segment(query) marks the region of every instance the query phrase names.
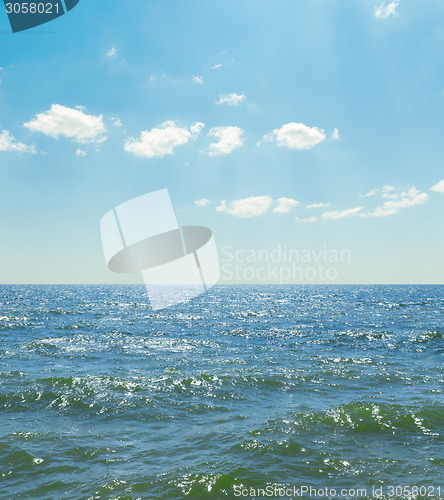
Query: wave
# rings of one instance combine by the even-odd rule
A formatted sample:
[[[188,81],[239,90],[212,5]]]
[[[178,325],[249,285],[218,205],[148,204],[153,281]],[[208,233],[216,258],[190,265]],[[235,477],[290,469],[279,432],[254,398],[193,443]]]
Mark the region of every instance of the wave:
[[[285,432],[294,432],[303,431],[312,432],[324,430],[328,432],[336,430],[348,431],[359,434],[381,433],[390,434],[401,434],[410,433],[434,436],[440,436],[444,431],[444,406],[437,403],[432,403],[415,406],[405,406],[397,404],[378,403],[361,401],[354,401],[324,411],[304,413],[300,412],[293,414],[285,425]],[[282,432],[282,425],[275,427],[274,432]],[[262,431],[253,431],[253,435]],[[272,427],[267,430],[273,432]]]

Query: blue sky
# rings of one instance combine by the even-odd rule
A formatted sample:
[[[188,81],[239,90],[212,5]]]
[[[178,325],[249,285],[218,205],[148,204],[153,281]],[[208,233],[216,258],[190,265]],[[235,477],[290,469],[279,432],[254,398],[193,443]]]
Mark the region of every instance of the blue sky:
[[[82,1],[68,14],[38,28],[12,35],[4,8],[0,8],[0,283],[103,283],[140,282],[139,276],[117,275],[105,268],[98,222],[114,206],[150,191],[167,187],[181,224],[203,224],[213,229],[218,249],[271,250],[282,247],[316,252],[324,248],[349,251],[351,260],[339,265],[335,283],[443,283],[444,135],[444,5],[441,1],[320,0],[238,1],[172,0]]]

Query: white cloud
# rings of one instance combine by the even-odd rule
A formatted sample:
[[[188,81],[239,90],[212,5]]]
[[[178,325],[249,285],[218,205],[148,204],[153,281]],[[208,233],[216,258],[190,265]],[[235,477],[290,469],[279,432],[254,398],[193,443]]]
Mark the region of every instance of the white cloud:
[[[364,194],[363,194],[358,195],[362,198],[371,197],[377,194],[378,190],[377,189],[373,189]]]
[[[431,191],[438,192],[444,194],[444,179],[443,179],[429,189],[433,190]]]
[[[320,216],[324,219],[339,219],[347,217],[356,215],[363,210],[363,207],[354,207],[356,208],[352,208],[343,210],[330,210],[325,212]]]
[[[204,79],[203,76],[195,75],[193,75],[192,80],[193,82],[198,84],[202,84],[204,83]]]
[[[295,221],[299,223],[312,223],[317,221],[317,218],[315,217],[303,218],[295,217]]]
[[[10,132],[6,130],[2,130],[0,133],[0,151],[6,152],[7,151],[11,152],[28,153],[36,154],[35,146],[28,146],[22,143],[18,142],[15,138]]]
[[[231,94],[219,94],[219,100],[215,102],[217,103],[215,104],[227,104],[230,106],[237,106],[246,100],[246,96],[243,94],[229,93]]]
[[[325,208],[331,205],[328,203],[314,203],[312,204],[306,205],[307,210],[308,209],[312,209]]]
[[[195,122],[191,125],[190,130],[193,135],[198,135],[201,131],[204,128],[205,124],[201,122]]]
[[[378,18],[385,19],[391,16],[396,16],[397,14],[396,10],[400,3],[400,0],[395,0],[386,5],[384,1],[380,6],[376,8],[375,13],[375,17]]]
[[[263,141],[268,142],[276,142],[279,147],[286,147],[289,149],[294,149],[299,150],[310,149],[325,139],[325,132],[317,127],[309,127],[301,123],[289,123],[284,125],[279,129],[275,129],[272,133],[264,136]]]
[[[218,138],[218,142],[210,144],[208,152],[209,156],[230,154],[234,150],[242,146],[243,142],[242,136],[243,130],[236,126],[220,126],[210,128],[209,135]]]
[[[118,118],[111,118],[112,124],[116,127],[120,127],[122,126],[122,122],[120,118],[116,117]]]
[[[218,69],[222,67],[222,64],[220,63],[218,64],[216,64],[211,67],[212,70],[214,70]]]
[[[106,129],[101,115],[97,116],[85,114],[83,107],[71,108],[56,104],[53,104],[49,111],[40,113],[32,120],[23,124],[28,130],[41,132],[48,136],[55,138],[62,136],[72,139],[76,142],[84,144],[95,142],[99,143],[106,140]]]
[[[195,139],[205,125],[200,122],[194,123],[189,129],[186,127],[180,127],[173,121],[166,121],[159,126],[150,130],[142,131],[139,140],[130,137],[126,142],[124,147],[125,151],[129,152],[137,156],[147,158],[162,157],[168,154],[172,154],[175,148],[181,145],[188,143],[190,139]]]
[[[375,192],[380,194],[383,198],[388,199],[382,205],[377,207],[373,212],[364,215],[364,216],[375,217],[385,217],[385,216],[398,214],[402,209],[423,204],[427,201],[428,197],[427,193],[421,192],[413,186],[404,190],[396,188],[392,186],[385,186],[379,190],[374,190]]]
[[[117,51],[115,47],[112,47],[111,49],[106,52],[106,56],[109,57],[113,57],[117,56]]]
[[[87,155],[87,151],[81,150],[82,149],[77,149],[75,153],[76,156],[81,157],[85,157]]]
[[[332,138],[335,140],[339,140],[340,138],[339,130],[336,128],[334,128],[334,130],[332,134]]]
[[[379,194],[383,197],[387,198],[390,197],[394,190],[395,191],[396,191],[396,187],[388,185],[385,185],[381,188],[376,188],[371,190],[365,194],[364,195],[360,195],[361,198],[371,197],[376,195]]]
[[[194,202],[198,207],[202,207],[208,204],[209,202],[209,200],[205,198],[203,198]]]
[[[289,213],[293,207],[297,206],[300,202],[291,198],[281,197],[281,198],[276,199],[277,205],[273,210],[274,213]]]
[[[217,208],[216,206],[216,211],[221,212],[222,212],[226,211],[228,207],[227,206],[226,200],[222,200],[220,203],[220,204]]]
[[[272,198],[268,195],[258,196],[240,199],[231,201],[228,205],[225,200],[220,203],[222,204],[215,209],[219,212],[225,212],[234,216],[245,218],[249,218],[262,215],[268,211],[272,203]]]

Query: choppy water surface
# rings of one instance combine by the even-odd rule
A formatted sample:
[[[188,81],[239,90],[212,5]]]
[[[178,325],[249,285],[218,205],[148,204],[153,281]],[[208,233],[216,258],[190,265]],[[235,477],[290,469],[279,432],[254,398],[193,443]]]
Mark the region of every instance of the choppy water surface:
[[[384,286],[310,287],[297,286],[217,287],[191,303],[152,313],[142,286],[0,286],[0,499],[127,499],[236,498],[233,487],[258,488],[270,485],[310,485],[317,488],[368,488],[391,485],[434,486],[444,499],[444,298],[441,286]],[[424,498],[416,495],[401,494],[398,498]]]

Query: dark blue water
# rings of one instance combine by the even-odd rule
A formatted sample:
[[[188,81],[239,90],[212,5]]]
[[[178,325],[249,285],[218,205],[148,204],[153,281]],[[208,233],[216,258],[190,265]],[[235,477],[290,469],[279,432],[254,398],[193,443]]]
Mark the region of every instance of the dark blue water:
[[[373,487],[383,487],[384,498],[389,498],[388,485],[423,486],[444,499],[444,286],[300,286],[217,287],[192,302],[160,312],[151,312],[142,286],[0,286],[0,499],[124,499],[239,498],[234,487],[247,489],[281,485],[339,488],[367,488],[369,499]],[[427,498],[417,492],[411,494],[400,493],[395,498]],[[260,493],[240,498],[268,498]]]

